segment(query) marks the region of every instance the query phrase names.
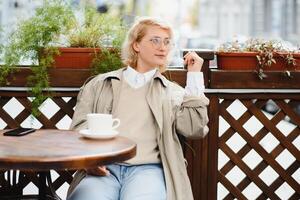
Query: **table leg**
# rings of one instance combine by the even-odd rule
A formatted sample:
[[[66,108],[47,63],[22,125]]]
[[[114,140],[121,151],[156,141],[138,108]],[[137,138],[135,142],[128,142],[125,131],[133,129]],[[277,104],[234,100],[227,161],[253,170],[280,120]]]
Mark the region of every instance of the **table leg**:
[[[21,189],[19,185],[18,186],[19,183],[24,181],[25,175],[24,173],[20,172],[19,176],[17,178],[16,172],[7,171],[7,181],[4,175],[5,171],[0,171],[0,200],[24,199],[28,199],[33,200],[31,199],[48,200],[61,200],[61,199],[56,193],[53,187],[51,178],[50,171],[44,171],[38,172],[36,173],[38,177],[38,187],[39,191],[38,195],[23,195],[22,187]],[[10,183],[11,178],[12,179],[13,179],[12,183]]]
[[[39,179],[38,180],[38,185],[39,193],[38,195],[40,200],[46,200],[46,195],[47,183],[47,179],[46,181],[47,173],[49,172],[39,172],[38,175]]]
[[[53,188],[52,181],[50,173],[50,171],[41,171],[43,172],[38,172],[39,180],[38,186],[39,190],[39,200],[60,200],[62,199],[58,196]]]

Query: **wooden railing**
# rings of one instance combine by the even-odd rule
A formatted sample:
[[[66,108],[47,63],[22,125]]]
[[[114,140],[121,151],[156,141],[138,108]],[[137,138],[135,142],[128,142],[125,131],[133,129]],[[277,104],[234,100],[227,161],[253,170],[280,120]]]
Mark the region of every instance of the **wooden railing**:
[[[295,112],[293,106],[295,102],[300,102],[300,97],[299,93],[258,93],[262,91],[256,90],[255,93],[215,93],[209,94],[210,100],[210,129],[208,153],[209,157],[208,177],[209,191],[206,199],[217,199],[217,193],[220,199],[292,199],[300,199],[300,194],[299,176],[300,158],[299,150],[300,146],[299,140],[300,130],[300,114]],[[275,115],[270,115],[262,109],[271,98],[279,108]],[[236,117],[236,113],[231,111],[230,106],[239,103],[239,109],[243,108]],[[290,129],[285,129],[280,123],[290,123]],[[226,123],[226,128],[219,128]],[[221,188],[228,191],[221,192]],[[248,122],[255,121],[252,125]],[[288,117],[289,122],[285,121]],[[228,160],[224,161],[225,156]]]
[[[299,72],[293,72],[293,79],[282,82],[287,79],[281,72],[267,73],[271,79],[259,81],[254,72],[234,72],[230,73],[209,69],[209,62],[213,57],[212,53],[201,53],[205,60],[203,71],[205,72],[206,95],[210,98],[209,115],[210,120],[209,124],[210,132],[206,138],[199,140],[188,140],[183,149],[188,162],[188,172],[192,185],[195,200],[232,199],[300,199],[300,115],[295,108],[300,104],[300,89]],[[90,74],[89,70],[65,70],[51,69],[49,73],[54,92],[51,103],[56,105],[56,112],[51,114],[42,114],[36,118],[39,128],[68,128],[60,124],[64,119],[68,125],[73,115],[78,89]],[[31,104],[28,93],[24,90],[25,76],[31,73],[29,69],[22,69],[11,77],[10,87],[1,87],[0,92],[0,123],[3,129],[12,128],[22,125],[30,118]],[[56,191],[65,183],[69,184],[72,179],[72,172],[58,171],[59,177],[53,180],[53,186]],[[168,70],[165,74],[168,78],[184,86],[186,78],[186,70]],[[28,183],[37,184],[37,176],[31,172],[24,172],[24,176],[18,187],[22,190]],[[263,109],[270,99],[279,107],[277,113],[272,115],[266,113]],[[9,190],[10,185],[4,172],[0,172],[0,191]],[[8,105],[10,101],[17,102],[23,109],[15,113],[11,113]],[[289,123],[291,128],[286,130],[279,125],[283,123]],[[232,107],[236,107],[238,103],[238,115]],[[284,90],[279,88],[294,88],[294,90]],[[255,121],[255,125],[251,125],[250,120]],[[293,159],[285,161],[283,160],[288,157]],[[238,85],[234,80],[240,81]],[[266,83],[264,87],[261,83]],[[14,75],[16,79],[12,79]]]

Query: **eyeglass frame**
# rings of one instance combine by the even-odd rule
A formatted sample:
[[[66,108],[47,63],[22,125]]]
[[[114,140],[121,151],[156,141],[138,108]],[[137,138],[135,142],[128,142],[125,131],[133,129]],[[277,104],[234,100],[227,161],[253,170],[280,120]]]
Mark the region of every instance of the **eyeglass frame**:
[[[172,41],[172,39],[168,38],[163,39],[160,37],[154,36],[156,37],[154,37],[148,40],[151,42],[151,43],[153,47],[153,48],[158,49],[159,49],[162,47],[162,43],[167,49],[171,49],[171,47],[175,45],[174,44]],[[158,43],[155,43],[155,41],[156,39]],[[170,43],[165,43],[168,42]]]

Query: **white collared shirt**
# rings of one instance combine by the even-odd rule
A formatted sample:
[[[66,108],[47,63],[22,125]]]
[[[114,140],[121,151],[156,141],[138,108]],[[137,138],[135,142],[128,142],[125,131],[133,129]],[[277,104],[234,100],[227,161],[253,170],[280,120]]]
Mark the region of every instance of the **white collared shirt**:
[[[124,69],[123,76],[125,80],[131,87],[136,88],[142,87],[152,79],[158,69],[156,68],[147,72],[143,73],[138,72],[134,69],[131,67],[129,65],[125,71]],[[185,90],[185,94],[189,96],[199,96],[203,94],[204,90],[204,82],[203,73],[201,72],[188,72],[187,75],[187,80]]]

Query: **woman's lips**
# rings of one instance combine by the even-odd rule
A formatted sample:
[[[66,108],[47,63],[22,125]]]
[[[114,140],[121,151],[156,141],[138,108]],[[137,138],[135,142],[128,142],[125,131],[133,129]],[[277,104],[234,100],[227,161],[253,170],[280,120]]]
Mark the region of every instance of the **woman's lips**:
[[[166,55],[154,55],[157,57],[161,58],[161,59],[166,57]]]

